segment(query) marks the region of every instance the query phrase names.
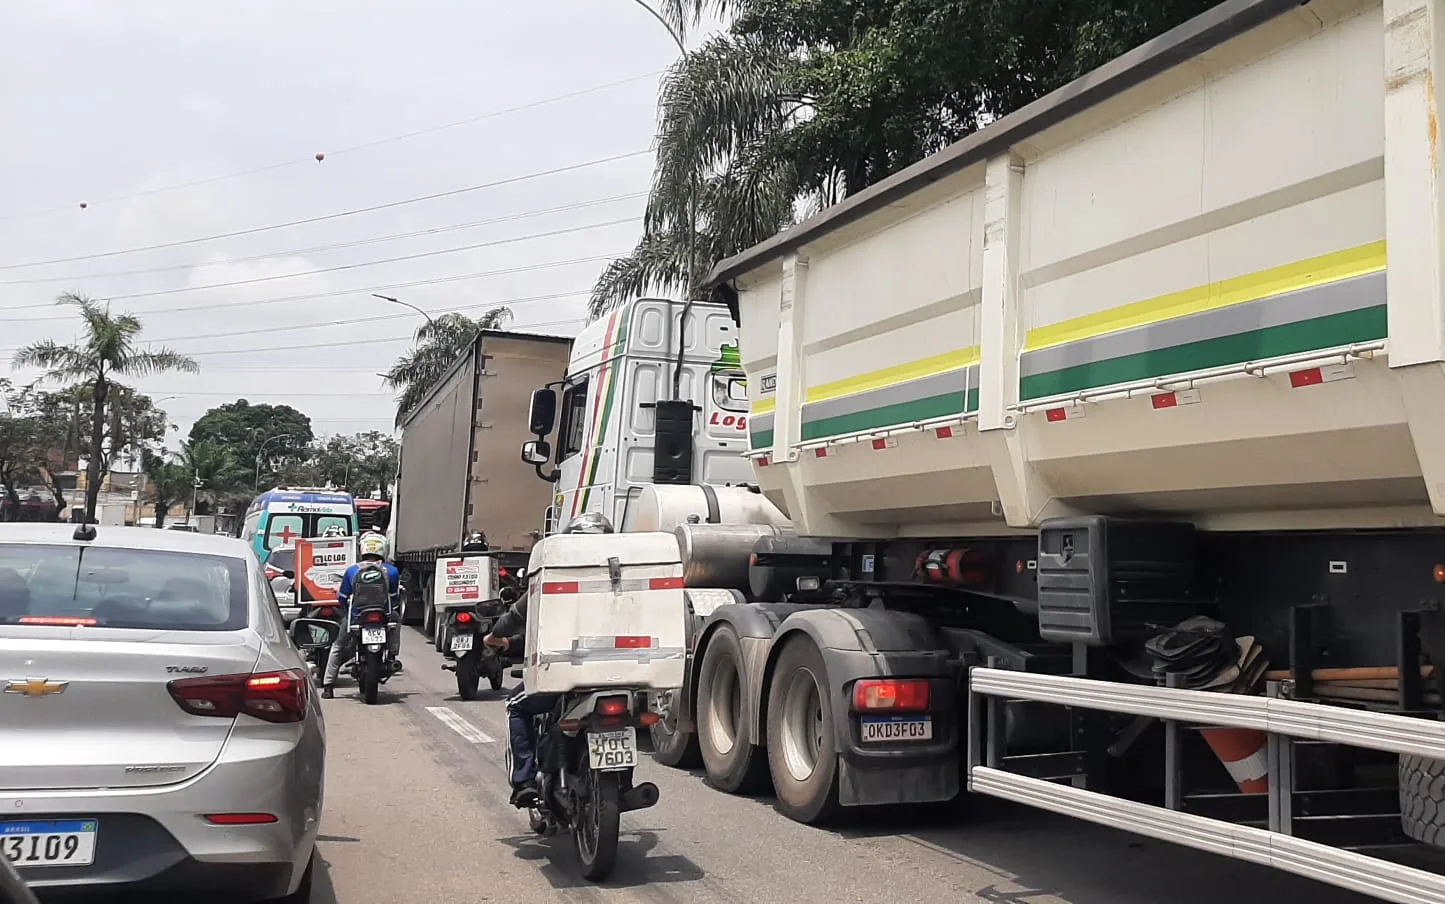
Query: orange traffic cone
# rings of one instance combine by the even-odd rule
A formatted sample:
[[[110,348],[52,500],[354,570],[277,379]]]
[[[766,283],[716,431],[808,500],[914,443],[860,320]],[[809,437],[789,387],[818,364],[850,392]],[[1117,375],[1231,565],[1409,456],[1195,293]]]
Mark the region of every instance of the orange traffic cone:
[[[1234,780],[1241,792],[1252,794],[1268,793],[1269,789],[1267,749],[1267,735],[1261,731],[1249,729],[1225,728],[1202,729],[1200,733]]]

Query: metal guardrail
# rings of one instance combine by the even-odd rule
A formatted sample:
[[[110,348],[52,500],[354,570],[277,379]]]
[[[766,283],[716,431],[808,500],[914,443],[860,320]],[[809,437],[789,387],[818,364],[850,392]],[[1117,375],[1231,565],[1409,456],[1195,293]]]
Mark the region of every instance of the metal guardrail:
[[[1187,723],[1260,730],[1270,735],[1273,762],[1284,739],[1325,741],[1382,751],[1440,758],[1445,750],[1445,723],[1270,697],[1250,697],[1206,691],[1124,684],[1080,678],[979,667],[970,670],[969,693],[968,790],[1237,859],[1264,865],[1400,904],[1440,904],[1445,901],[1445,875],[1287,834],[1290,820],[1277,818],[1293,790],[1270,781],[1271,826],[1285,828],[1285,832],[1239,824],[1166,807],[1136,802],[1046,779],[1006,772],[998,755],[991,755],[985,734],[991,722],[995,732],[1002,726],[986,698],[1005,698],[1162,719],[1167,724]]]

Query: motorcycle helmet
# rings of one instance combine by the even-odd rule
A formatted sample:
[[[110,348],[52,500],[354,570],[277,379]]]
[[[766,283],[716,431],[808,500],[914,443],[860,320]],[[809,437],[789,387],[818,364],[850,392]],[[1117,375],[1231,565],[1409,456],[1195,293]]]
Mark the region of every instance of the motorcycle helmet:
[[[466,536],[461,549],[466,552],[483,552],[488,551],[489,547],[485,533],[481,531],[473,531]]]
[[[374,557],[385,560],[389,553],[389,543],[383,534],[373,532],[364,534],[358,539],[357,549],[359,558]]]
[[[564,533],[612,534],[615,530],[609,520],[601,514],[596,512],[586,512],[572,519],[564,529]]]

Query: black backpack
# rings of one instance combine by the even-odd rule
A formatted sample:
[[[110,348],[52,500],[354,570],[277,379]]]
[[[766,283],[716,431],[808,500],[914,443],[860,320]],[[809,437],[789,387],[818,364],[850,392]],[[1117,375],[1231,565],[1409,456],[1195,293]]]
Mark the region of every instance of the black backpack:
[[[352,610],[358,612],[373,609],[388,610],[390,603],[390,588],[387,574],[381,563],[362,563],[353,579]]]

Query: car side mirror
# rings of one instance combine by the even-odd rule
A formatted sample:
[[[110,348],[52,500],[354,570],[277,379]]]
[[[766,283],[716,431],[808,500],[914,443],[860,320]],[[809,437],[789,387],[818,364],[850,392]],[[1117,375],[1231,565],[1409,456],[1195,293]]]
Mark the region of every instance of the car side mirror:
[[[548,462],[551,452],[550,446],[544,439],[525,442],[521,448],[521,459],[529,465],[540,466]]]
[[[551,433],[555,424],[557,399],[555,391],[548,388],[541,388],[533,391],[529,411],[529,433],[539,437],[544,437]]]
[[[308,618],[298,618],[291,623],[289,631],[293,643],[301,650],[306,651],[332,646],[341,629],[339,622],[324,619]]]

